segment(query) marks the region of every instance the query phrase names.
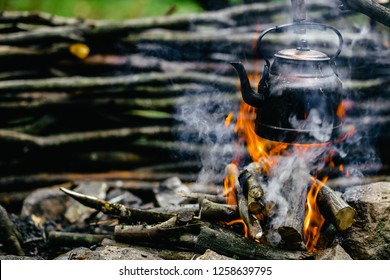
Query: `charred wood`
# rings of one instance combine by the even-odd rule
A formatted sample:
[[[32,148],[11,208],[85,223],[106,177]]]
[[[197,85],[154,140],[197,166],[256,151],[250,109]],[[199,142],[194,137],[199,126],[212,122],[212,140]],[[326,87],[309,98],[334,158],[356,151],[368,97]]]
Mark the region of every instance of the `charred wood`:
[[[272,260],[299,259],[305,259],[312,258],[312,254],[301,251],[289,251],[266,246],[228,231],[221,229],[213,229],[206,227],[202,227],[196,243],[196,250],[203,252],[207,249],[210,249],[216,252],[230,257],[234,257],[242,259],[268,259]]]

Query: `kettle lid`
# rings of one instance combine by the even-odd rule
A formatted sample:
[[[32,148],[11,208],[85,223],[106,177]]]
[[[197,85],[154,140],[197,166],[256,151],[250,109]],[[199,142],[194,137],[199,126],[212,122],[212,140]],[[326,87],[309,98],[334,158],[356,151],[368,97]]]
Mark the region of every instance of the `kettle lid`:
[[[326,54],[319,51],[313,50],[310,49],[307,44],[306,40],[300,40],[296,49],[289,49],[281,50],[273,56],[280,58],[292,60],[300,60],[319,61],[326,61],[331,59],[326,55]]]
[[[306,51],[306,50],[289,49],[285,49],[280,51],[274,55],[275,57],[292,60],[300,60],[321,61],[326,61],[331,59],[325,54],[321,52],[313,50]]]

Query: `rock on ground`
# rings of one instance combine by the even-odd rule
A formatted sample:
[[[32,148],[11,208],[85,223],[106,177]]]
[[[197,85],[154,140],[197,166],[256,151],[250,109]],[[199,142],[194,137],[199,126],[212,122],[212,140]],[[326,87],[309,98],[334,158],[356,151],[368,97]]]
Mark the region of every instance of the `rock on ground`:
[[[226,256],[222,255],[221,255],[209,249],[207,249],[204,254],[196,258],[198,260],[235,260]]]
[[[345,251],[340,245],[337,245],[332,247],[320,250],[319,249],[316,253],[315,251],[315,259],[318,260],[352,260],[351,256],[347,253]]]
[[[342,240],[342,246],[350,255],[354,259],[390,259],[390,182],[380,182],[371,184],[351,187],[346,190],[342,197],[349,204],[356,209],[357,213],[356,220],[352,228],[344,232]]]
[[[97,249],[93,250],[86,248],[82,247],[74,249],[56,258],[56,260],[161,260],[161,258],[155,255],[148,252],[133,248],[126,248],[118,246],[107,245],[107,246],[98,247]]]

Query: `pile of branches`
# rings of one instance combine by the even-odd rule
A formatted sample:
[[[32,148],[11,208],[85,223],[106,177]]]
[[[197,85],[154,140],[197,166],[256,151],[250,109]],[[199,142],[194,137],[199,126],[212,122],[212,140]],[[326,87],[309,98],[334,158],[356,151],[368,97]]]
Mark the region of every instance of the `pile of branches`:
[[[122,179],[127,176],[111,170],[127,170],[158,165],[160,171],[182,173],[177,175],[197,173],[200,167],[199,155],[209,148],[196,137],[202,132],[202,126],[190,127],[176,115],[183,105],[202,106],[206,104],[216,107],[207,113],[222,124],[229,111],[218,110],[223,95],[224,102],[236,106],[240,99],[237,89],[237,77],[229,62],[241,60],[251,72],[259,74],[263,62],[253,47],[258,34],[267,28],[290,21],[290,3],[259,3],[232,7],[218,11],[182,16],[167,16],[119,21],[95,20],[68,18],[41,13],[3,12],[0,16],[0,144],[2,148],[0,163],[0,190],[41,186],[104,174],[101,177]],[[352,12],[341,11],[336,2],[311,1],[306,5],[308,19],[339,26],[346,42],[338,63],[338,73],[344,81],[345,97],[351,101],[350,115],[362,124],[359,128],[386,126],[389,121],[388,101],[389,65],[388,36],[384,36],[379,29],[368,32],[364,29],[345,24]],[[294,36],[269,35],[262,49],[266,58],[277,51],[291,45]],[[330,54],[334,53],[335,40],[321,34],[311,34],[312,46]],[[386,131],[379,140],[384,143],[390,138]],[[187,134],[185,141],[177,136]],[[367,107],[370,102],[379,105]],[[384,155],[389,149],[384,145]],[[368,111],[376,107],[374,114]]]

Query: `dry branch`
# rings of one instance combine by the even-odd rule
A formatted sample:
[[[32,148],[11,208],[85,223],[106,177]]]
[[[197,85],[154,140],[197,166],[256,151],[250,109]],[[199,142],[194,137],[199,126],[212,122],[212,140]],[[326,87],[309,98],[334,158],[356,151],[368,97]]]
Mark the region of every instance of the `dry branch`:
[[[188,194],[184,193],[178,193],[184,197],[196,200],[199,204],[202,204],[203,200],[208,200],[208,201],[220,204],[224,204],[226,201],[226,197],[225,197],[221,195],[216,195],[204,193],[193,192]]]
[[[106,214],[116,216],[120,218],[125,221],[132,222],[144,222],[152,224],[165,221],[176,216],[170,214],[148,211],[141,210],[128,207],[121,204],[116,203],[112,203],[93,197],[80,194],[76,192],[62,188],[59,189],[82,204],[102,212]]]
[[[348,8],[353,10],[364,14],[368,16],[372,19],[381,23],[389,27],[390,27],[390,9],[380,4],[376,1],[364,0],[341,0],[342,3]]]
[[[81,233],[73,232],[58,232],[52,231],[48,233],[48,241],[52,244],[63,246],[77,247],[82,246],[87,246],[89,247],[94,245],[99,244],[106,238],[110,239],[114,238],[110,235]]]

